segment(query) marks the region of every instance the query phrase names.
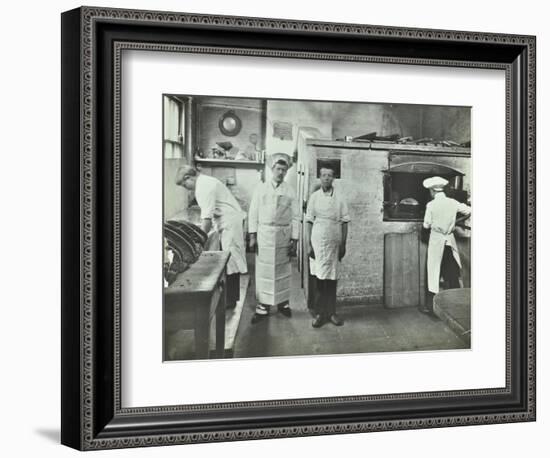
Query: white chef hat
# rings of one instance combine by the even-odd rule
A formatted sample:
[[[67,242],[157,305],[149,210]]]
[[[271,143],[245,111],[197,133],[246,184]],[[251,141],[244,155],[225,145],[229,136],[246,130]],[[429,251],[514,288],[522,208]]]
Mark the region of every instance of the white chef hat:
[[[423,186],[428,189],[431,189],[435,191],[442,191],[444,187],[448,184],[448,180],[438,176],[434,176],[426,179],[423,182]]]
[[[274,153],[268,157],[268,162],[270,167],[273,168],[276,163],[281,161],[285,163],[289,169],[292,165],[292,161],[291,158],[288,154],[284,153]]]

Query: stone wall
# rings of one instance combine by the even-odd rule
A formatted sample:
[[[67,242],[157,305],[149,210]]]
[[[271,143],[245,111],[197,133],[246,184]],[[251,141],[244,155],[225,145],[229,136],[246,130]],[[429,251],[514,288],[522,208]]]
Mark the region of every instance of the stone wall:
[[[338,286],[338,297],[340,302],[382,303],[384,291],[384,235],[388,233],[402,233],[421,230],[421,222],[391,222],[383,221],[383,173],[388,167],[388,151],[353,148],[341,148],[330,146],[325,147],[316,142],[316,146],[308,146],[311,157],[309,164],[309,171],[311,178],[316,176],[316,157],[336,159],[341,159],[341,179],[335,180],[335,188],[339,189],[345,197],[350,211],[351,221],[348,227],[347,253],[342,263],[342,271]],[[469,169],[469,158],[442,157],[435,160],[458,169]],[[314,177],[309,183],[310,194],[317,188],[320,182]],[[412,160],[421,161],[434,161],[433,157],[416,156]]]
[[[332,105],[332,138],[337,139],[346,136],[355,137],[372,132],[376,132],[381,136],[397,134],[403,137],[410,136],[416,139],[428,137],[437,140],[450,140],[460,143],[470,140],[470,126],[471,118],[469,109],[464,107],[438,106],[379,104],[349,103],[334,103]]]

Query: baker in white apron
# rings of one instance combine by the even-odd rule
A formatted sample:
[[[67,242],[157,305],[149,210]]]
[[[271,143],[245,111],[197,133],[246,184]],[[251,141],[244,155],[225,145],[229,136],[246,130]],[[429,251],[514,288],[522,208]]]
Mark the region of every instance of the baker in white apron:
[[[250,204],[248,225],[249,229],[249,246],[256,254],[255,273],[256,305],[252,323],[256,323],[269,315],[270,306],[277,306],[279,312],[287,317],[291,317],[291,310],[289,305],[291,282],[291,256],[295,256],[299,229],[299,210],[297,198],[293,189],[284,179],[291,164],[290,156],[282,153],[277,153],[269,157],[271,163],[272,179],[260,184],[255,191]]]
[[[309,248],[310,273],[316,277],[315,311],[316,315],[312,323],[313,328],[319,328],[328,321],[339,327],[344,323],[336,313],[336,291],[340,262],[345,255],[348,229],[350,218],[346,202],[343,197],[333,186],[335,171],[328,167],[321,167],[320,172],[321,187],[310,196],[307,207],[306,217]]]
[[[461,266],[461,262],[454,234],[457,213],[468,216],[472,213],[470,207],[446,196],[443,188],[449,183],[445,178],[435,176],[424,180],[423,185],[430,190],[432,200],[426,205],[423,227],[430,230],[427,258],[427,280],[428,292],[427,303],[421,310],[427,313],[433,312],[433,296],[439,292],[439,285],[442,272],[442,263],[445,267],[443,275],[451,288],[461,287],[459,278]]]
[[[183,186],[188,190],[194,190],[196,199],[201,211],[201,227],[208,234],[213,227],[219,234],[222,250],[227,251],[231,254],[226,267],[227,279],[227,307],[232,309],[240,298],[240,274],[247,274],[247,267],[243,229],[243,221],[245,214],[241,209],[236,199],[226,186],[216,178],[198,173],[192,166],[181,166],[176,175],[176,184]]]

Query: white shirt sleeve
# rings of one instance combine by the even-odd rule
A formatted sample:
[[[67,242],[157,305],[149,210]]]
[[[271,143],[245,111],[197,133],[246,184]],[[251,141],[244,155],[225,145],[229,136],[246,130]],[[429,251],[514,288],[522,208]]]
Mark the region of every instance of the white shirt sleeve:
[[[351,220],[349,213],[349,210],[346,201],[343,199],[339,199],[340,201],[340,215],[339,215],[341,224],[342,223],[349,223]]]
[[[253,194],[249,208],[248,217],[248,229],[249,233],[257,233],[258,229],[259,209],[259,203],[261,191],[261,185],[258,185],[253,193]]]
[[[457,212],[463,215],[470,215],[471,213],[471,208],[467,205],[462,203],[458,203],[457,208]]]
[[[423,227],[427,229],[431,228],[432,222],[432,213],[430,204],[429,202],[426,206],[426,209],[423,223]]]
[[[216,206],[216,189],[215,185],[213,186],[209,183],[202,180],[199,182],[197,179],[197,185],[195,191],[195,197],[199,206],[201,209],[201,219],[211,219],[213,218]]]
[[[307,204],[307,208],[305,218],[306,222],[313,223],[315,219],[315,209],[316,193],[313,193],[310,197]]]

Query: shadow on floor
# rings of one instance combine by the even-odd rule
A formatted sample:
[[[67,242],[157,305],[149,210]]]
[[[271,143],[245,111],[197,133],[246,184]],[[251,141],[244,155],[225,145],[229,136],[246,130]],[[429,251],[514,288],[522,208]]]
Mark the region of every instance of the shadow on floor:
[[[57,429],[48,429],[44,428],[46,429],[39,429],[35,430],[36,434],[43,437],[48,440],[56,443],[60,443],[60,431]]]

